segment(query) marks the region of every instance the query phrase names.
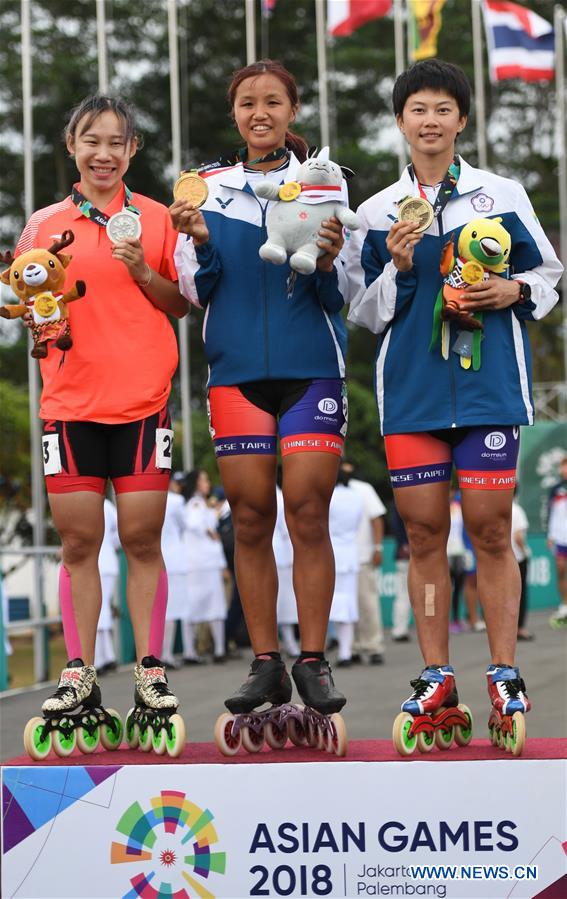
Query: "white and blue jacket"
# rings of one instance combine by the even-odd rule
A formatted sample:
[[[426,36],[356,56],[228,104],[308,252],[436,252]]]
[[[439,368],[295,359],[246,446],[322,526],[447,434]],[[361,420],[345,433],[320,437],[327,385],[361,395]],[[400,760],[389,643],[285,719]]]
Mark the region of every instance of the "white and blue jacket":
[[[563,270],[534,213],[525,190],[518,182],[472,167],[462,160],[456,192],[414,250],[414,264],[410,272],[398,272],[387,250],[386,239],[393,222],[397,220],[397,202],[408,196],[419,196],[419,187],[406,168],[399,181],[370,198],[358,210],[362,228],[352,233],[344,249],[345,291],[347,279],[350,303],[349,320],[379,334],[375,371],[375,387],[383,434],[408,433],[463,426],[532,424],[534,414],[531,393],[531,356],[525,321],[543,318],[559,299],[554,287]],[[501,310],[483,312],[482,364],[479,371],[461,368],[459,356],[451,351],[446,361],[437,347],[430,350],[434,304],[441,285],[440,260],[443,246],[452,234],[456,243],[461,229],[474,218],[499,216],[511,237],[510,276],[531,285],[531,300]],[[451,323],[451,347],[458,329]]]
[[[203,336],[209,367],[209,386],[232,385],[258,380],[345,377],[346,329],[340,314],[344,299],[338,285],[337,268],[328,273],[317,270],[312,276],[297,275],[292,296],[288,297],[287,280],[291,270],[288,264],[278,266],[260,259],[257,251],[267,238],[266,216],[273,203],[258,199],[248,183],[242,163],[204,172],[209,193],[201,209],[209,230],[210,240],[197,248],[186,235],[180,235],[175,253],[180,290],[191,303],[206,310],[203,326]],[[294,181],[300,163],[292,153],[287,169],[282,174],[282,181]]]

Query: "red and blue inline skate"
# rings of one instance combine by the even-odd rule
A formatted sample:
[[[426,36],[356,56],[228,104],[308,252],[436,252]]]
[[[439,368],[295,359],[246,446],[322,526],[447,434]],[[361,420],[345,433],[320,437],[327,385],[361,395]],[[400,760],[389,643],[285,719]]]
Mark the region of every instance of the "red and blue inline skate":
[[[56,690],[42,705],[43,718],[38,716],[29,720],[24,731],[24,747],[28,755],[36,761],[44,760],[52,748],[57,756],[64,758],[72,754],[76,746],[83,754],[93,753],[99,745],[108,750],[118,749],[123,736],[123,725],[119,713],[113,709],[105,709],[102,705],[100,688],[97,681],[96,669],[91,665],[85,665],[82,659],[77,658],[69,661],[61,674]]]
[[[440,750],[447,750],[452,746],[453,742],[459,746],[466,746],[472,740],[473,717],[467,705],[459,704],[453,669],[450,665],[436,666],[431,665],[424,669],[418,678],[410,682],[414,690],[410,697],[402,704],[400,714],[396,717],[393,727],[393,742],[395,748],[401,756],[411,756],[416,749],[423,753],[430,752],[435,744]]]
[[[248,752],[259,752],[265,742],[272,750],[283,749],[289,739],[295,745],[323,749],[341,756],[345,755],[347,750],[346,728],[342,717],[337,713],[347,700],[334,686],[330,667],[324,659],[315,659],[294,663],[292,675],[305,706],[291,704],[292,685],[283,660],[262,655],[253,660],[248,679],[225,703],[230,713],[222,713],[216,722],[214,734],[215,743],[223,755],[231,756],[236,754],[241,746]],[[272,704],[267,709],[259,710],[266,703]]]
[[[489,733],[492,744],[519,757],[524,749],[526,732],[524,714],[530,710],[531,704],[525,691],[525,685],[517,667],[493,664],[488,666],[486,674],[488,690],[492,705],[488,725]]]

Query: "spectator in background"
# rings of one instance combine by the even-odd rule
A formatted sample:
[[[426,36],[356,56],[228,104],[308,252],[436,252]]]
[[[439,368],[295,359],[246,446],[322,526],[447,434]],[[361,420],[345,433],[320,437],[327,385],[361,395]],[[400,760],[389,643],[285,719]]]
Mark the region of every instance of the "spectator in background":
[[[100,613],[97,626],[94,659],[94,663],[98,675],[100,676],[117,667],[114,643],[114,628],[113,624],[114,612],[112,601],[114,597],[119,567],[117,551],[120,547],[116,506],[106,497],[103,504],[104,522],[104,533],[98,559],[98,565],[100,574],[102,598]]]
[[[183,624],[184,646],[184,660],[186,664],[198,664],[203,662],[196,649],[195,632],[196,625],[204,622],[208,623],[213,641],[214,662],[225,661],[225,623],[227,608],[223,577],[225,562],[221,541],[217,530],[218,522],[218,512],[206,503],[212,487],[208,473],[202,469],[195,469],[186,476],[184,492],[188,500],[185,508],[187,531],[187,547],[189,576],[188,587],[188,608]]]
[[[295,633],[295,628],[298,623],[297,604],[293,586],[293,549],[285,518],[283,493],[281,489],[281,466],[278,466],[276,493],[277,507],[277,515],[273,538],[272,542],[278,577],[277,612],[277,619],[283,646],[288,655],[292,658],[297,658],[301,652]]]
[[[564,456],[559,465],[560,481],[551,489],[549,499],[548,534],[548,544],[553,552],[555,557],[560,603],[558,609],[550,619],[551,627],[567,627],[567,456]]]
[[[533,635],[525,627],[527,611],[527,572],[530,552],[527,542],[528,521],[525,511],[515,498],[512,507],[512,549],[519,566],[521,582],[521,589],[518,628],[518,640],[530,641],[534,639]]]
[[[451,487],[450,496],[450,527],[447,545],[447,552],[452,589],[450,632],[458,632],[464,629],[460,619],[459,611],[461,594],[465,577],[465,568],[464,564],[465,548],[463,541],[463,518],[459,492]]]
[[[477,560],[469,535],[463,526],[463,541],[465,549],[464,558],[464,573],[465,571],[463,590],[465,602],[470,628],[473,632],[481,632],[486,630],[486,626],[483,620],[479,617],[478,610]]]
[[[383,553],[384,519],[386,509],[371,483],[352,477],[354,465],[344,459],[340,468],[348,478],[347,483],[350,488],[359,494],[363,501],[363,514],[357,534],[358,560],[359,564],[358,583],[358,621],[355,627],[352,662],[361,661],[362,655],[367,655],[370,664],[377,665],[383,663],[384,639],[380,605],[377,570],[382,563]]]
[[[168,598],[162,655],[162,659],[166,666],[172,668],[179,667],[173,656],[176,628],[176,621],[183,620],[187,612],[188,586],[188,575],[189,569],[185,538],[187,527],[185,511],[185,500],[182,494],[185,477],[184,472],[173,472],[169,484],[164,521],[161,538],[162,553],[168,578]]]
[[[354,637],[355,625],[358,619],[358,578],[359,566],[357,536],[364,514],[364,501],[358,492],[349,486],[349,474],[340,467],[338,472],[337,483],[331,498],[329,517],[329,528],[335,561],[336,576],[332,603],[329,618],[334,625],[338,643],[337,667],[346,667],[352,665],[352,649]]]
[[[392,612],[393,619],[391,636],[394,642],[410,642],[409,629],[411,610],[411,604],[409,596],[408,585],[409,558],[410,554],[408,538],[403,521],[394,503],[391,510],[390,520],[392,533],[396,543],[395,557],[396,561],[396,590]]]

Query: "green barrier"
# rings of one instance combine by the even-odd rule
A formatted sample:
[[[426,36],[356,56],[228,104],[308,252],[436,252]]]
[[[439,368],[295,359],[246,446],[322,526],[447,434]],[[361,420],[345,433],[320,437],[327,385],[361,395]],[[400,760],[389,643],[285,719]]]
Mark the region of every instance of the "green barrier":
[[[119,564],[119,661],[123,664],[130,663],[136,659],[136,654],[134,637],[126,598],[127,564],[126,558],[123,550],[118,550]]]
[[[553,556],[547,546],[546,535],[541,533],[530,533],[527,540],[531,553],[528,569],[528,610],[547,609],[555,607],[559,604],[559,597],[555,564]],[[384,540],[383,562],[379,575],[379,586],[382,617],[384,627],[388,628],[392,626],[392,608],[396,592],[395,540],[387,536]]]

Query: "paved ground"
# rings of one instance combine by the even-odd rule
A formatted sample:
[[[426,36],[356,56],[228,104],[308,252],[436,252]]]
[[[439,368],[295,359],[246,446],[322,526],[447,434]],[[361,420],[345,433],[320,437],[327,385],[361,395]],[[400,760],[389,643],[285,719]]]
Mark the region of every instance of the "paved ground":
[[[410,692],[409,680],[419,674],[421,661],[415,637],[410,644],[394,644],[387,638],[384,666],[361,665],[335,671],[336,683],[349,699],[344,712],[350,738],[355,739],[390,738],[392,725],[400,704]],[[531,643],[519,643],[518,660],[533,706],[527,720],[528,737],[558,737],[567,735],[567,630],[552,630],[548,624],[549,612],[531,614],[528,625],[537,638]],[[245,652],[241,660],[232,660],[223,665],[184,668],[171,674],[171,682],[181,701],[180,711],[184,716],[189,741],[211,741],[215,718],[224,710],[223,700],[246,676],[250,656]],[[460,699],[469,706],[476,717],[475,736],[484,736],[489,709],[484,674],[488,658],[485,634],[466,633],[451,636],[452,661],[457,673]],[[28,719],[39,713],[41,703],[53,687],[7,695],[0,702],[1,727],[0,746],[0,761],[21,754],[23,729]],[[104,702],[125,715],[132,703],[133,688],[130,668],[101,678]]]

